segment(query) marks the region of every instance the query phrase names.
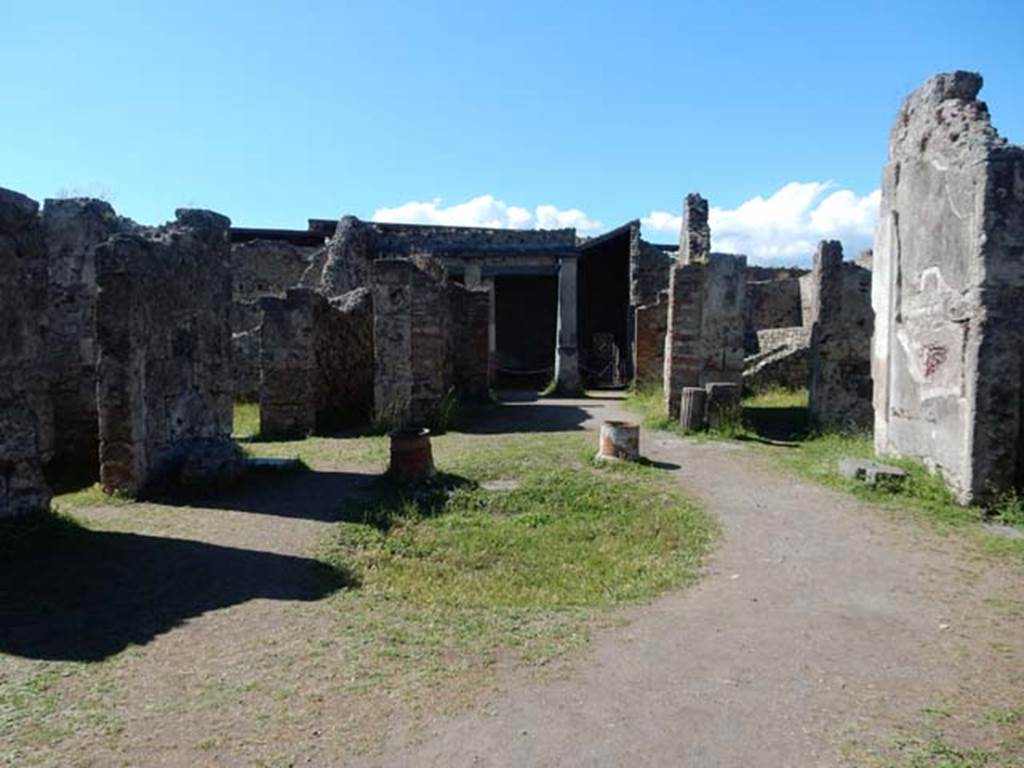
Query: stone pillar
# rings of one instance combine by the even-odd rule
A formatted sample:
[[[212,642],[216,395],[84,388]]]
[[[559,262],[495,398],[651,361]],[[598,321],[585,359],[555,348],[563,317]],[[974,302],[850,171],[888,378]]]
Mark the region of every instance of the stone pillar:
[[[663,382],[664,407],[672,418],[678,418],[680,398],[683,388],[689,386],[701,386],[700,375],[702,364],[700,341],[702,280],[704,273],[700,264],[676,264],[671,268],[665,339]]]
[[[374,341],[374,403],[375,419],[379,424],[399,428],[427,426],[454,385],[454,363],[450,348],[451,316],[448,294],[450,289],[438,262],[423,257],[415,262],[404,259],[382,259],[375,262],[373,269]]]
[[[703,367],[701,341],[703,266],[710,253],[710,230],[708,224],[708,202],[698,194],[692,193],[687,195],[684,202],[678,255],[670,273],[664,355],[663,390],[666,410],[674,420],[679,418],[680,396],[684,386],[701,386],[700,373]]]
[[[562,256],[558,277],[558,304],[555,379],[557,390],[564,394],[571,394],[579,391],[581,384],[578,365],[577,330],[577,311],[578,305],[577,282],[578,269],[577,256]]]
[[[55,443],[55,462],[62,465],[78,465],[87,476],[98,476],[98,417],[96,399],[96,365],[95,320],[97,288],[94,255],[95,247],[126,227],[108,203],[98,200],[78,198],[74,199],[45,200],[42,219],[47,244],[49,289],[49,338],[47,350],[55,433],[61,438]]]
[[[313,433],[316,427],[317,401],[317,369],[315,349],[314,302],[323,298],[307,289],[290,289],[285,298],[265,297],[259,301],[262,311],[260,350],[260,436],[274,439],[303,438]]]
[[[496,351],[496,301],[495,282],[493,278],[488,278],[483,281],[484,286],[488,292],[489,296],[488,321],[488,348],[490,363],[490,369],[494,371]]]
[[[870,362],[870,348],[873,317],[866,297],[871,273],[855,264],[844,264],[841,244],[836,241],[821,241],[815,256],[811,279],[814,287],[812,313],[816,319],[811,329],[809,391],[809,410],[816,423],[844,428],[869,428],[872,420]]]
[[[678,261],[683,264],[690,264],[706,262],[711,251],[711,237],[708,219],[709,208],[708,201],[698,194],[692,193],[687,195],[684,204]]]
[[[744,363],[746,272],[746,257],[737,255],[716,253],[709,255],[703,269],[700,336],[701,340],[702,368],[699,384],[718,383],[741,383]]]
[[[706,428],[706,404],[707,390],[699,387],[683,387],[680,402],[680,416],[679,423],[682,430],[688,433],[700,431]]]
[[[483,283],[482,272],[482,264],[479,262],[470,262],[465,265],[464,274],[464,284],[466,288],[475,289],[481,288]]]
[[[43,468],[49,459],[52,442],[52,414],[47,388],[46,357],[47,265],[46,250],[36,202],[18,193],[0,188],[0,519],[45,511],[49,508],[50,492],[43,476]]]
[[[683,387],[699,387],[711,382],[739,383],[743,377],[744,341],[745,257],[728,254],[711,254],[707,201],[698,194],[689,194],[685,199],[678,260],[670,273],[668,316],[666,325],[663,385],[665,409],[674,420],[679,418],[680,397]]]
[[[1024,147],[1010,144],[992,126],[987,104],[977,98],[983,80],[977,73],[957,72],[934,76],[906,99],[891,129],[874,252],[872,298],[876,321],[872,352],[874,394],[875,444],[879,453],[917,458],[942,474],[962,503],[973,502],[1024,486],[1024,329],[1020,311],[1024,300]]]
[[[471,289],[457,285],[450,285],[447,291],[450,309],[449,338],[448,348],[454,362],[454,385],[459,396],[477,399],[485,399],[489,396],[490,380],[489,327],[490,299],[488,291]]]
[[[97,400],[100,446],[100,479],[105,491],[136,495],[151,486],[196,479],[191,469],[215,453],[237,458],[237,447],[230,440],[232,425],[230,247],[228,241],[229,219],[212,212],[178,209],[175,222],[142,234],[118,234],[95,249],[98,290],[96,315],[97,361]],[[223,464],[225,478],[237,470],[237,463]]]

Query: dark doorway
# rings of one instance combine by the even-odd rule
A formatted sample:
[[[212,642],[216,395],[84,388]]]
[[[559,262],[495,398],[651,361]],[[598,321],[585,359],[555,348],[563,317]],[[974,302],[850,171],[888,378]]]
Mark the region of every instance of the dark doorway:
[[[630,375],[628,322],[629,308],[629,276],[631,227],[627,225],[580,245],[578,284],[578,321],[581,374],[587,387],[611,387],[623,384]]]
[[[557,278],[552,275],[495,276],[495,387],[542,388],[551,381],[554,370],[557,312]]]

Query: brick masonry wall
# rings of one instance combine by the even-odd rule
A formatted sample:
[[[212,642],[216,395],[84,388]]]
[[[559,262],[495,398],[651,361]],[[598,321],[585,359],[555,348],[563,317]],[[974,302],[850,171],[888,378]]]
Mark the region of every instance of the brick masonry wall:
[[[744,365],[744,283],[745,257],[725,254],[710,254],[707,261],[675,266],[671,277],[665,349],[663,388],[667,412],[674,418],[678,417],[680,396],[683,387],[697,386],[702,387],[709,383],[741,383]]]
[[[668,316],[668,291],[663,291],[657,302],[635,308],[635,354],[634,367],[637,382],[642,384],[659,381],[663,374],[665,349],[665,338]]]
[[[137,234],[119,234],[95,250],[97,281],[98,403],[101,483],[106,491],[137,495],[150,488],[177,481],[194,454],[219,443],[230,453],[232,420],[231,343],[231,285],[228,219],[208,211],[179,210],[173,223]]]

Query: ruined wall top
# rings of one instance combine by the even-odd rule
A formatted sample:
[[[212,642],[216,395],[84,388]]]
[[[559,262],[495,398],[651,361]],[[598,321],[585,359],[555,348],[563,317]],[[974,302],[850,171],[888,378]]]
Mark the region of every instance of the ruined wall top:
[[[820,240],[814,258],[814,265],[815,269],[834,267],[843,263],[843,250],[841,242],[836,240]]]
[[[39,204],[34,200],[18,192],[0,187],[0,230],[20,230],[32,226],[39,211]]]
[[[977,99],[983,83],[982,75],[972,72],[958,71],[933,76],[905,99],[890,133],[889,155],[891,160],[906,156],[941,160],[976,155],[981,159],[994,149],[1010,147],[991,124],[991,118],[986,103]]]
[[[381,259],[409,259],[423,256],[439,259],[459,259],[482,260],[510,257],[541,257],[553,263],[558,257],[576,255],[576,234],[574,229],[546,230],[524,230],[365,222],[353,216],[343,216],[339,222],[334,235],[329,242],[319,288],[329,296],[339,295],[369,283],[374,262]]]
[[[485,254],[493,250],[505,252],[542,252],[553,250],[574,248],[576,244],[576,233],[574,228],[552,229],[518,229],[376,222],[364,222],[354,216],[343,216],[336,226],[356,227],[361,225],[373,231],[385,249],[384,256],[404,256],[415,251],[437,251],[444,250],[459,251],[459,255],[471,255],[475,252]],[[324,220],[310,220],[310,227],[318,231],[336,233],[337,229],[327,227]]]
[[[684,203],[678,260],[683,264],[701,263],[707,261],[710,254],[711,244],[711,235],[708,220],[709,210],[708,201],[699,194],[691,193],[686,196]]]
[[[96,250],[97,272],[101,270],[100,259],[104,260],[101,269],[107,272],[133,272],[137,274],[150,274],[173,273],[184,266],[183,261],[209,259],[213,253],[228,266],[230,262],[229,233],[231,219],[212,211],[197,209],[177,209],[175,213],[175,220],[156,227],[140,227],[130,232],[118,233]],[[176,248],[177,258],[146,258],[137,262],[138,256],[152,243]],[[123,247],[107,248],[111,244],[116,244]],[[135,243],[134,250],[126,243]]]

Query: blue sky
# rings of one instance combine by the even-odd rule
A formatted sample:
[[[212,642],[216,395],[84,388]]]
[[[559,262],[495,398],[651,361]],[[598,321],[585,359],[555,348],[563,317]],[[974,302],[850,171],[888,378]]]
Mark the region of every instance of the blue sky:
[[[123,213],[147,224],[166,220],[181,205],[211,207],[243,226],[304,227],[305,218],[355,215],[527,226],[573,224],[592,232],[643,216],[648,238],[669,241],[683,194],[699,190],[720,209],[711,222],[738,228],[733,241],[719,233],[716,247],[740,245],[760,261],[800,260],[808,241],[830,226],[860,247],[885,157],[887,130],[903,97],[931,73],[960,68],[980,70],[996,127],[1013,141],[1024,142],[1024,2],[714,2],[556,3],[368,2],[6,2],[0,9],[0,183],[40,199],[63,192],[105,195]],[[809,223],[822,203],[837,194],[815,225]]]

